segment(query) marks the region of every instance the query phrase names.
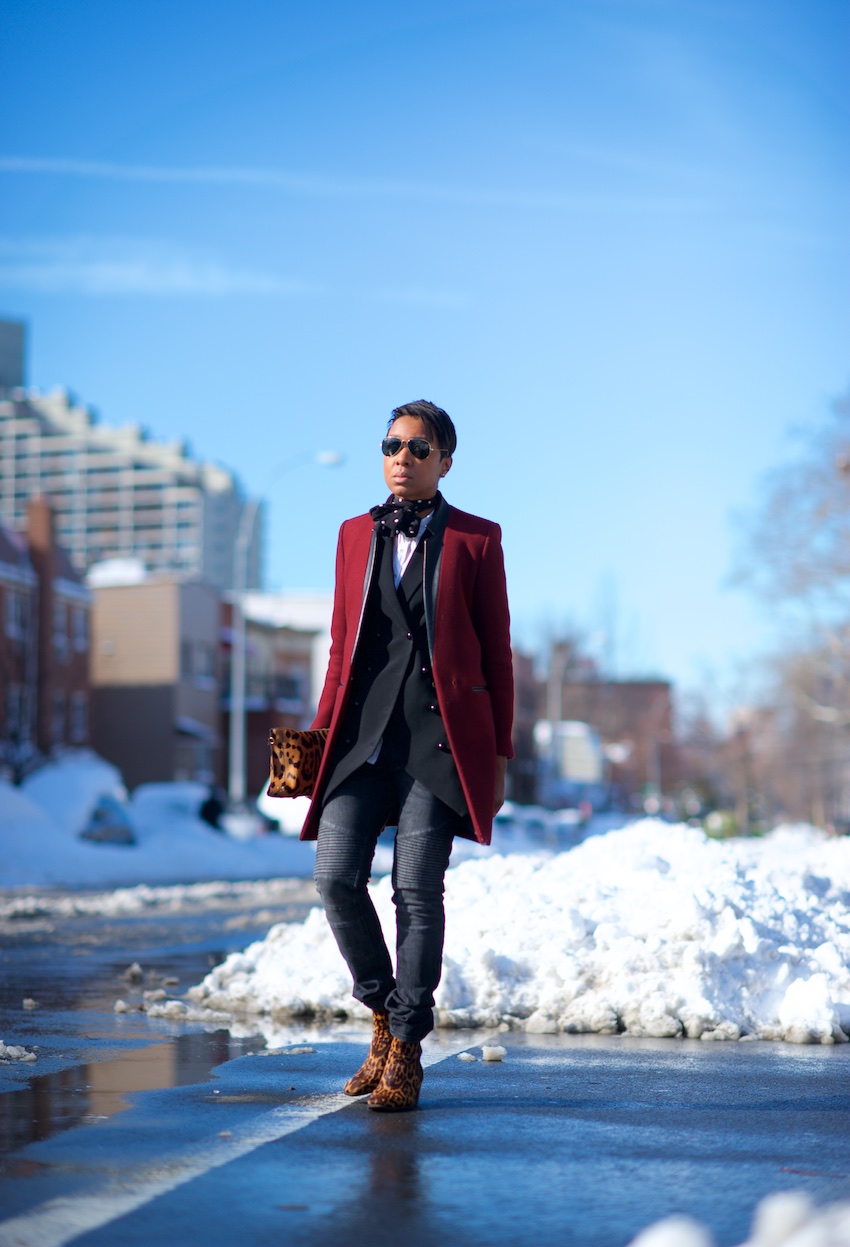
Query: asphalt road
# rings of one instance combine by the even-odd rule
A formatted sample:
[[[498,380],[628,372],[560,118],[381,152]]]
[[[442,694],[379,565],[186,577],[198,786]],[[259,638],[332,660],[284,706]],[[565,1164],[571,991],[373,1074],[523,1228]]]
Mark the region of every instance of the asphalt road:
[[[480,1055],[482,1032],[439,1032],[425,1047],[428,1066],[419,1112],[395,1116],[374,1115],[338,1090],[361,1059],[368,1032],[304,1031],[305,1042],[268,1054],[261,1040],[112,1012],[128,963],[139,960],[150,983],[173,974],[187,987],[231,947],[243,947],[272,917],[298,917],[309,900],[305,891],[275,913],[155,914],[132,920],[73,919],[3,931],[2,1039],[40,1047],[36,1066],[0,1065],[0,1247],[63,1244],[294,1244],[488,1245],[517,1244],[623,1247],[646,1225],[673,1212],[686,1212],[706,1223],[721,1246],[743,1241],[758,1199],[776,1190],[803,1189],[818,1203],[850,1198],[850,1046],[801,1048],[778,1044],[629,1040],[620,1037],[499,1035],[508,1055],[501,1064],[459,1061],[460,1050]],[[38,1011],[21,1009],[23,994],[42,1000]]]

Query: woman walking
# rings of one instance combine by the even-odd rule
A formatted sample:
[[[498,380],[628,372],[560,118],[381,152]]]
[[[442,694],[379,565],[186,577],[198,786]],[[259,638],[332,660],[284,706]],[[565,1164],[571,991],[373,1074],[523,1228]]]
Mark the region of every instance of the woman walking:
[[[444,932],[443,883],[455,834],[489,843],[493,816],[503,802],[507,760],[512,756],[513,687],[508,608],[499,525],[450,507],[437,488],[451,468],[457,433],[447,412],[424,399],[394,409],[382,447],[388,501],[341,525],[338,545],[329,666],[314,725],[331,729],[301,839],[318,839],[314,876],[332,931],[353,978],[353,996],[373,1011],[373,1038],[365,1063],[344,1087],[349,1095],[369,1095],[368,1107],[380,1112],[415,1109],[422,1081],[421,1041],[433,1028],[434,992],[440,980]],[[397,823],[392,879],[397,928],[395,973],[367,887],[377,839],[383,827]]]

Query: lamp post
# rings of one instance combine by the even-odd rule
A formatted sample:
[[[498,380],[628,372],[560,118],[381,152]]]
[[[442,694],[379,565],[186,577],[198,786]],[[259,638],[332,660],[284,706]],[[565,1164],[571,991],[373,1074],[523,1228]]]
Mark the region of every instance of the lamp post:
[[[234,586],[231,613],[231,653],[228,795],[232,810],[244,811],[246,798],[245,761],[246,719],[245,715],[246,687],[246,630],[242,599],[247,589],[248,571],[248,557],[251,539],[261,500],[256,497],[245,504],[240,515],[234,549]],[[266,490],[282,475],[297,467],[311,463],[326,467],[342,465],[344,458],[339,452],[326,450],[299,454],[283,462],[270,476]]]

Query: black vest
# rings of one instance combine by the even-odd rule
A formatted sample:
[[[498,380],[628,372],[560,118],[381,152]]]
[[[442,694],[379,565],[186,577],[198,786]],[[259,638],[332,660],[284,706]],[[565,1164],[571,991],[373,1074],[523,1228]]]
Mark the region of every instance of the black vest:
[[[404,770],[461,815],[467,812],[466,802],[448,744],[432,678],[425,623],[423,584],[423,543],[430,538],[427,528],[397,589],[393,580],[393,537],[379,537],[374,568],[354,664],[352,688],[325,793],[325,798],[346,778],[370,758],[381,741],[381,761]]]

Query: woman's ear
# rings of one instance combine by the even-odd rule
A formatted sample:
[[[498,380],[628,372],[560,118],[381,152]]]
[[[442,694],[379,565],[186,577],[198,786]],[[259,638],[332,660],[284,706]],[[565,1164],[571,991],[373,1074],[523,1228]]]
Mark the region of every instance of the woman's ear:
[[[444,477],[448,472],[452,464],[452,460],[451,456],[447,456],[441,463],[441,467],[440,478]]]

